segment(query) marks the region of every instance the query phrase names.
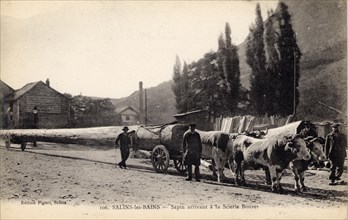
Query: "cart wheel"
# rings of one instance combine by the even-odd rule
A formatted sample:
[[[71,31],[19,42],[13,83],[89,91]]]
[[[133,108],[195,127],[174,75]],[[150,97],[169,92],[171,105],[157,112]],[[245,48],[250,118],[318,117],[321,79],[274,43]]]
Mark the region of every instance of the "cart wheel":
[[[185,166],[182,160],[174,160],[176,159],[173,160],[175,168],[182,174],[186,174],[185,173],[187,169],[186,164]]]
[[[23,152],[26,148],[27,143],[26,142],[22,142],[21,145],[21,149]]]
[[[153,150],[151,156],[152,164],[154,168],[156,171],[161,173],[166,172],[169,166],[169,162],[170,158],[169,157],[169,153],[165,146],[161,145],[157,145]]]

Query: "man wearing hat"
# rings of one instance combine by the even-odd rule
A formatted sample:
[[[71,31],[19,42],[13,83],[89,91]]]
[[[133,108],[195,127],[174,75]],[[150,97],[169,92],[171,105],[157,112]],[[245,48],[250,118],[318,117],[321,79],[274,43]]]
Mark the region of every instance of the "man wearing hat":
[[[299,134],[304,138],[311,136],[314,138],[318,136],[316,130],[315,131],[315,126],[309,121],[304,121],[304,127],[300,132]]]
[[[131,140],[128,135],[128,127],[125,126],[122,130],[123,130],[123,133],[119,134],[115,141],[115,148],[119,146],[120,146],[121,155],[122,161],[118,163],[118,166],[121,168],[125,168],[126,170],[126,160],[128,159],[130,152],[130,148]]]
[[[195,124],[190,124],[189,126],[189,130],[184,133],[183,138],[183,146],[184,158],[184,162],[187,166],[188,176],[189,177],[185,179],[188,181],[192,180],[192,165],[196,166],[195,167],[195,178],[198,183],[200,180],[200,173],[199,169],[201,156],[202,152],[202,144],[200,136],[195,130],[196,126]]]
[[[347,143],[346,136],[339,131],[340,124],[336,123],[335,122],[332,126],[332,132],[327,135],[325,144],[325,148],[326,156],[331,160],[332,164],[331,168],[330,169],[330,174],[329,179],[331,180],[330,185],[334,185],[338,184],[334,181],[340,180],[340,178],[343,173],[343,169],[345,157],[347,156],[346,153]]]

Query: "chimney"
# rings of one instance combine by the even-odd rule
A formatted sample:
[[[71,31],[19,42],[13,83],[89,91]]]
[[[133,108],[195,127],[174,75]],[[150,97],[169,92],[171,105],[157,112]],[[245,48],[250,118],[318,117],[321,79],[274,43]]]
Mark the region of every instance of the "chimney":
[[[49,88],[50,86],[50,82],[48,78],[46,80],[46,84]]]
[[[140,110],[139,116],[139,120],[140,124],[144,124],[144,118],[143,103],[143,83],[141,80],[139,83],[139,112]]]

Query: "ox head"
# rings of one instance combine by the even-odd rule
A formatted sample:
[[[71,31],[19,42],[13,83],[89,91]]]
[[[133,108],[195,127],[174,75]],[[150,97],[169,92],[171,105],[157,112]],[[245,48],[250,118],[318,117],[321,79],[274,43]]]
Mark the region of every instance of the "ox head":
[[[229,135],[229,139],[227,143],[227,149],[229,149],[232,153],[233,151],[233,147],[235,142],[234,142],[235,140],[238,136],[238,134],[230,133]]]
[[[259,131],[259,134],[257,138],[261,138],[262,139],[266,136],[268,132],[268,129],[267,126],[265,131]]]
[[[285,147],[285,150],[290,150],[292,153],[296,155],[296,159],[303,160],[309,160],[311,157],[309,150],[307,149],[307,145],[304,139],[302,138],[298,135],[294,135],[290,137],[289,136]]]
[[[315,138],[311,136],[304,138],[305,142],[306,140],[307,148],[309,149],[312,156],[314,160],[319,161],[324,161],[326,158],[324,151],[323,153],[323,148],[322,144],[325,142],[323,138],[319,137]]]
[[[242,133],[244,135],[255,138],[263,139],[268,132],[268,131],[267,127],[266,130],[263,131],[259,130],[250,132],[246,131]]]

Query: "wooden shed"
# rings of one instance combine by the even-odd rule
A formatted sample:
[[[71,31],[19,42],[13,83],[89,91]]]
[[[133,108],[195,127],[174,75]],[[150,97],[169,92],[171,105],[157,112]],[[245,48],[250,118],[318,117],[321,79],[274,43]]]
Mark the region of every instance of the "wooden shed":
[[[206,110],[195,110],[197,111],[193,111],[179,114],[174,115],[175,119],[180,123],[185,124],[195,123],[197,127],[197,129],[206,131],[213,130],[213,124],[210,120],[209,116],[209,112]]]
[[[48,79],[45,85],[43,81],[29,83],[20,89],[14,91],[13,96],[9,99],[6,100],[6,106],[8,106],[8,115],[12,116],[8,127],[13,128],[62,128],[69,127],[70,107],[69,98],[50,87]]]
[[[0,80],[0,93],[1,111],[1,128],[6,128],[10,126],[10,124],[12,117],[10,109],[9,100],[13,100],[14,92],[15,90],[9,86],[4,82]]]

